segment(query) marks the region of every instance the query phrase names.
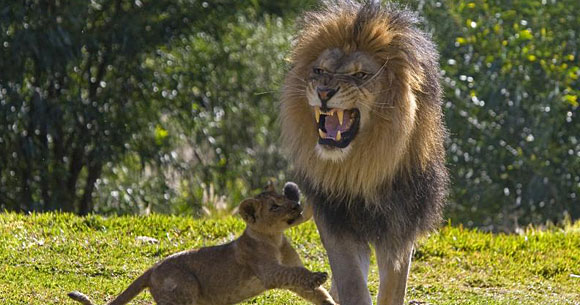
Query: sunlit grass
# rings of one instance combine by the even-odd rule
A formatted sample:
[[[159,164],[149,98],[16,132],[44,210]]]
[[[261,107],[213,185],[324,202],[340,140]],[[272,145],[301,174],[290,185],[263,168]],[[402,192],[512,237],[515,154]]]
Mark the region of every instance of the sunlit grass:
[[[165,256],[181,250],[218,244],[231,240],[242,232],[244,225],[239,219],[232,217],[219,220],[196,220],[186,217],[152,215],[147,217],[129,216],[107,218],[99,216],[78,217],[67,214],[43,214],[26,216],[12,213],[0,215],[0,304],[75,304],[65,294],[72,290],[80,290],[90,295],[97,304],[103,304],[119,293],[144,270]],[[580,275],[580,223],[563,227],[552,227],[544,230],[530,229],[519,235],[491,234],[455,227],[447,227],[421,241],[416,253],[409,282],[408,299],[433,304],[580,304],[580,279],[574,275]],[[287,232],[309,269],[330,271],[314,224],[310,222]],[[271,291],[244,304],[308,304],[292,294],[284,291]],[[376,295],[378,285],[378,271],[373,267],[369,277],[370,290]],[[131,304],[151,304],[151,298],[148,293],[143,293]],[[139,236],[153,237],[159,243],[151,243]]]

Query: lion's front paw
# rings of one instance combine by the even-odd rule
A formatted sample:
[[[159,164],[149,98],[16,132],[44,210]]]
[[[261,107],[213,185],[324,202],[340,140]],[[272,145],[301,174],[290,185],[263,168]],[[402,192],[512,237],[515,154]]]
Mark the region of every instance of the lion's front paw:
[[[322,285],[328,278],[328,273],[324,272],[312,272],[311,279],[310,277],[309,287],[310,289],[314,289]]]

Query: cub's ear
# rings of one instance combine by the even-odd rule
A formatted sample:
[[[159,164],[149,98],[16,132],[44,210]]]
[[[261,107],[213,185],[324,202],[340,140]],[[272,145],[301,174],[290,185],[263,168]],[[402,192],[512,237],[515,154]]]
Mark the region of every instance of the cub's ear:
[[[300,191],[297,185],[293,182],[287,182],[284,186],[283,193],[285,197],[293,201],[300,201]]]
[[[264,185],[264,192],[276,192],[274,185],[274,181],[273,180],[269,180],[266,185],[265,187]]]
[[[244,221],[249,224],[254,223],[256,220],[256,212],[257,208],[258,200],[254,199],[246,199],[240,203],[239,208],[239,213]]]

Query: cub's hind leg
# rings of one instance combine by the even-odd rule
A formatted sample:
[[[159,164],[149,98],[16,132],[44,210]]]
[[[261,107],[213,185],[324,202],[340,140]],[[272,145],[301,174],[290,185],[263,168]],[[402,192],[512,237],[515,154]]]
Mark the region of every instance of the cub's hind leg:
[[[157,305],[194,305],[199,303],[201,289],[199,282],[193,273],[180,269],[175,266],[172,268],[163,268],[163,266],[159,266],[161,268],[152,274],[150,291]]]

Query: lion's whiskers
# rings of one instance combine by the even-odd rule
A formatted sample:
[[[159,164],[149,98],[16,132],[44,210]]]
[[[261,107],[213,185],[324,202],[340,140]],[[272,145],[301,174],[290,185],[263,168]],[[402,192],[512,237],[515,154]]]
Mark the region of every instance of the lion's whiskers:
[[[302,81],[300,82],[307,84],[305,83],[309,83],[305,80],[307,79],[302,78],[297,72],[293,70],[290,70],[288,71],[289,75],[293,76],[293,79],[295,80]]]
[[[388,63],[389,59],[387,59],[375,73],[367,80],[358,87],[363,87],[371,81],[375,79],[384,69],[385,68],[387,63]]]
[[[381,118],[387,121],[391,120],[386,116],[382,114],[378,111],[375,108],[372,104],[366,102],[365,99],[360,99],[359,98],[358,103],[363,106],[370,110],[373,114],[374,113]],[[384,107],[385,103],[383,103],[377,102],[379,103],[375,103],[375,106],[379,106],[380,109],[387,109],[394,108],[394,106]],[[354,87],[363,95],[368,99],[368,95],[364,90],[357,86]]]
[[[382,119],[386,121],[390,121],[393,119],[391,119],[385,115],[381,113],[375,109],[371,106],[365,103],[361,103],[359,104],[369,109],[369,111]],[[393,108],[395,107],[390,107]]]

